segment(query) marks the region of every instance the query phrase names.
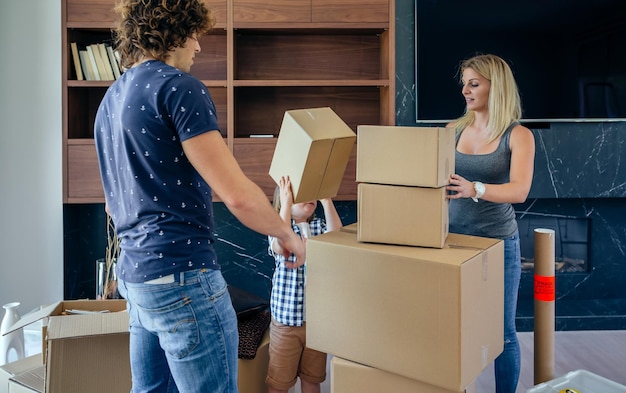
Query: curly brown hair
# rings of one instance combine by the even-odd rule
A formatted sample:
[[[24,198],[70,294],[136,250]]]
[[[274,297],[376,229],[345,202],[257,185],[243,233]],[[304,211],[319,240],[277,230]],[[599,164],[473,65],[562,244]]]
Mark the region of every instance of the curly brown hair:
[[[119,53],[121,66],[128,68],[138,62],[145,56],[164,61],[168,58],[170,51],[183,45],[189,37],[205,34],[212,29],[215,24],[215,20],[210,10],[199,0],[120,0],[114,9],[120,16],[119,24],[113,32],[116,49]]]

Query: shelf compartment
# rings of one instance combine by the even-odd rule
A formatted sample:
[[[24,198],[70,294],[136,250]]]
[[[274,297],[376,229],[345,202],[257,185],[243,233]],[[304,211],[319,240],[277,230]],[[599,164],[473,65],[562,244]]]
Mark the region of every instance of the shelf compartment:
[[[210,87],[208,90],[214,102],[216,108],[218,121],[218,126],[219,126],[221,135],[226,139],[228,134],[227,119],[227,88],[223,87]]]
[[[381,49],[383,45],[380,34],[295,34],[291,31],[287,32],[270,32],[251,30],[244,33],[239,32],[235,38],[237,66],[235,72],[235,79],[240,80],[372,80],[386,79],[381,67]]]
[[[77,81],[72,84],[80,87],[72,87],[68,88],[68,120],[67,135],[68,139],[81,138],[93,138],[94,134],[94,123],[97,110],[111,82],[97,82]],[[222,136],[226,137],[227,133],[227,89],[219,87],[210,87],[209,91],[216,106],[218,121]],[[93,85],[97,83],[99,87]]]
[[[201,80],[209,80],[226,81],[227,77],[227,37],[221,30],[221,34],[210,34],[202,36],[199,39],[201,50],[195,57],[193,66],[190,73]]]
[[[68,88],[68,106],[67,117],[68,115],[67,136],[68,139],[79,138],[93,138],[94,132],[94,127],[95,115],[102,99],[106,91],[107,87],[91,87],[74,87]]]
[[[67,149],[67,179],[66,183],[67,191],[67,202],[71,204],[74,200],[85,203],[92,202],[104,202],[104,195],[100,175],[95,147],[93,140],[88,140],[83,143],[76,143],[68,144]]]
[[[305,23],[311,21],[311,0],[237,0],[233,2],[233,19],[234,23],[247,22],[288,22]]]
[[[269,175],[269,169],[275,148],[277,138],[238,138],[234,140],[233,153],[243,172],[255,183],[263,190],[266,195],[273,195],[276,184]]]
[[[389,0],[312,0],[312,22],[354,22],[389,23]]]
[[[280,130],[285,111],[289,110],[320,107],[331,107],[337,114],[345,122],[356,132],[356,126],[363,124],[380,124],[381,120],[380,105],[380,93],[378,87],[354,87],[239,87],[235,89],[235,136],[245,138],[251,135],[266,134],[277,136]]]
[[[66,10],[66,21],[67,27],[111,27],[115,25],[118,15],[113,11],[117,0],[67,0]],[[211,11],[216,20],[216,27],[225,27],[227,23],[227,0],[202,0]]]
[[[74,25],[83,25],[88,24],[95,27],[94,24],[101,26],[112,26],[115,22],[117,15],[114,11],[116,0],[67,0],[66,11],[66,22],[68,27],[72,27]]]
[[[111,31],[107,29],[69,29],[67,32],[67,48],[66,52],[67,60],[67,79],[68,83],[78,80],[77,78],[74,61],[70,45],[72,42],[76,42],[79,50],[84,50],[89,45],[103,43],[112,44],[112,38]]]

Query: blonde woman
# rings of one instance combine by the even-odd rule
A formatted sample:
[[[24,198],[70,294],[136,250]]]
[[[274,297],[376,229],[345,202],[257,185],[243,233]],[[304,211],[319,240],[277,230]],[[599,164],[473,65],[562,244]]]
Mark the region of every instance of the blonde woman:
[[[512,204],[525,202],[532,183],[534,164],[535,146],[533,133],[519,123],[521,116],[521,102],[514,76],[508,64],[498,56],[486,54],[473,57],[462,62],[460,67],[462,94],[466,102],[466,109],[464,115],[447,125],[456,129],[455,174],[451,175],[448,187],[450,203],[450,232],[501,239],[505,242],[504,262],[505,266],[504,299],[504,350],[495,361],[494,367],[497,393],[515,393],[519,378],[521,359],[515,324],[515,318],[521,269],[520,244],[517,224]]]

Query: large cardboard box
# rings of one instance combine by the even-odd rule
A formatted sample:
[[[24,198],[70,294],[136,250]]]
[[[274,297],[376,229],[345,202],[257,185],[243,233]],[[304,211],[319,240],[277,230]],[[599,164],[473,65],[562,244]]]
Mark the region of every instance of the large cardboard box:
[[[16,324],[11,327],[10,332],[45,318],[42,340],[45,368],[45,393],[126,393],[130,391],[131,381],[129,354],[129,323],[125,300],[75,300],[57,302],[32,313],[24,315]]]
[[[460,393],[457,391],[452,391],[439,387],[427,384],[378,369],[337,357],[333,357],[331,361],[330,379],[331,385],[331,393],[357,392],[360,393],[379,393],[383,392],[404,393]],[[462,391],[464,393],[470,393],[476,384],[472,384],[469,388]]]
[[[0,367],[0,393],[7,393],[9,390],[9,380],[18,375],[22,373],[42,366],[42,360],[41,356],[37,354],[38,355],[32,355],[1,366]]]
[[[307,240],[307,345],[311,348],[389,372],[454,391],[464,390],[503,350],[503,265],[504,243],[500,240],[454,234],[450,234],[443,249],[389,245],[358,242],[356,234],[347,231],[333,231]]]
[[[317,200],[337,195],[347,165],[356,140],[356,135],[348,125],[329,107],[304,109],[286,111],[283,120],[270,168],[269,173],[277,184],[282,176],[290,176],[295,203]]]
[[[238,359],[238,366],[239,370],[238,381],[239,393],[263,393],[267,392],[267,386],[265,382],[269,363],[269,327],[265,333],[259,345],[254,359]]]
[[[413,246],[442,248],[447,237],[449,228],[448,209],[449,204],[445,187],[437,188],[416,187],[361,183],[358,186],[357,212],[358,222],[358,240],[364,242],[371,242]]]
[[[442,187],[448,184],[450,175],[454,173],[455,167],[455,133],[454,129],[442,127],[420,127],[360,125],[357,129],[358,142],[357,147],[357,169],[356,178],[357,182],[388,184],[427,187]]]

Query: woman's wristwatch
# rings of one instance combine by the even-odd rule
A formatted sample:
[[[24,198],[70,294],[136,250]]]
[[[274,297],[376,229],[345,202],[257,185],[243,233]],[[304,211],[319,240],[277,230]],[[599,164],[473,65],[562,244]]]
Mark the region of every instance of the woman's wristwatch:
[[[478,199],[482,197],[485,192],[485,185],[481,182],[475,181],[473,183],[476,194],[474,197],[471,197],[474,202],[478,202]]]

